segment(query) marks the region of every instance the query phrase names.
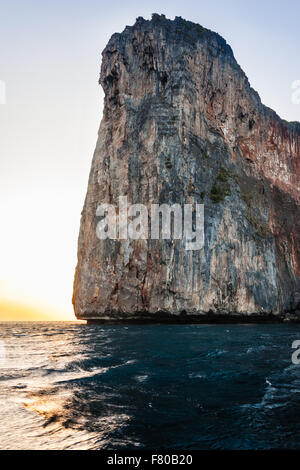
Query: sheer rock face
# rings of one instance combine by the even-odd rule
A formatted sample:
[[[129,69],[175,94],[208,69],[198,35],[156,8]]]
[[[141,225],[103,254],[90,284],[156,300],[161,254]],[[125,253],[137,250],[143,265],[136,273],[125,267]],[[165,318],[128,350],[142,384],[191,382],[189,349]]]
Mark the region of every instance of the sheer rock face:
[[[219,35],[180,18],[171,21],[154,14],[150,22],[138,17],[134,26],[128,27],[120,34],[114,34],[103,52],[100,82],[105,92],[105,106],[90,175],[87,194],[82,215],[78,249],[78,263],[75,276],[73,301],[76,315],[78,319],[117,319],[144,318],[159,319],[165,316],[200,316],[205,314],[278,315],[299,310],[300,298],[300,124],[283,122],[271,109],[264,106],[236,61],[231,49]],[[96,207],[104,202],[118,205],[118,198],[126,194],[130,203],[181,203],[196,202],[205,204],[205,246],[200,251],[186,251],[182,240],[110,240],[100,241],[96,235],[97,218]]]

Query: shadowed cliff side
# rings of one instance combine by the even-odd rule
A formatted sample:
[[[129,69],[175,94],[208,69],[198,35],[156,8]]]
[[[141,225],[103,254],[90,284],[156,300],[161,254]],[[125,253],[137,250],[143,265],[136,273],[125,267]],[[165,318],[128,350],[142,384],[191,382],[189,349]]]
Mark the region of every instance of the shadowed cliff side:
[[[282,121],[274,111],[264,106],[236,61],[231,49],[219,35],[200,26],[177,17],[173,22],[162,15],[153,15],[151,22],[139,17],[133,27],[128,27],[120,34],[114,34],[103,52],[100,82],[105,92],[105,106],[90,175],[87,194],[82,215],[78,247],[78,263],[75,276],[73,302],[77,318],[92,320],[192,320],[229,318],[282,319],[288,311],[295,320],[300,314],[300,124]],[[119,196],[127,196],[129,203],[153,204],[198,202],[205,205],[205,246],[199,251],[186,251],[182,240],[99,240],[96,236],[97,217],[96,210],[99,204],[106,203],[117,205]]]

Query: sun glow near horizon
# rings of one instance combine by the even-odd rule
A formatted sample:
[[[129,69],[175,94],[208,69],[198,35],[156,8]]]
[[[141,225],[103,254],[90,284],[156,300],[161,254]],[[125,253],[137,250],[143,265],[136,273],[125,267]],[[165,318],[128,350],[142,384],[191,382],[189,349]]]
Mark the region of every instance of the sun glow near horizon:
[[[24,303],[15,302],[12,300],[0,299],[0,321],[57,321],[76,321],[75,315],[67,312],[60,312],[48,309],[43,306],[35,306],[23,304]]]

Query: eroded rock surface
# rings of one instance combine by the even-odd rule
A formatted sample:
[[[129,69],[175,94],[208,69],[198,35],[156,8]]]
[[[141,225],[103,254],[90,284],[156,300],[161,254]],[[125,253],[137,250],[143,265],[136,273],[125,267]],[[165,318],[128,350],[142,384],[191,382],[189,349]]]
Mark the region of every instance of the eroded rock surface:
[[[87,194],[82,215],[78,249],[78,263],[75,276],[73,301],[76,315],[78,319],[135,319],[188,318],[219,314],[247,316],[253,314],[266,317],[300,310],[300,124],[282,121],[274,111],[264,106],[236,61],[229,45],[217,34],[180,18],[173,21],[154,14],[151,22],[139,17],[133,27],[128,27],[120,34],[114,34],[103,52],[100,82],[105,92],[105,106],[90,175]],[[110,240],[100,241],[96,235],[96,207],[103,202],[118,205],[118,198],[126,194],[130,203],[185,203],[193,201],[205,204],[205,247],[198,251],[185,251],[182,240]]]

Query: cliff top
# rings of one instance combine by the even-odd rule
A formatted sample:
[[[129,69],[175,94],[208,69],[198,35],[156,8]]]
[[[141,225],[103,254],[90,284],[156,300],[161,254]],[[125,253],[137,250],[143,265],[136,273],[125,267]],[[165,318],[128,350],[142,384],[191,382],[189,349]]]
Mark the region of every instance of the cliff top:
[[[250,85],[248,78],[243,70],[237,62],[231,47],[222,36],[196,23],[186,20],[177,15],[174,20],[169,19],[163,14],[153,13],[151,19],[147,20],[139,16],[133,26],[126,26],[123,32],[113,34],[102,54],[111,53],[116,49],[122,48],[126,47],[126,42],[138,31],[142,31],[144,34],[157,32],[159,34],[163,33],[163,36],[166,42],[175,42],[181,45],[185,44],[191,48],[196,48],[200,42],[212,45],[215,49],[217,45],[218,52],[228,59],[234,69],[238,69],[244,78],[246,85],[253,97],[255,101],[263,107],[267,114],[272,115],[272,118],[279,121],[289,132],[295,133],[300,135],[300,122],[297,121],[289,122],[279,117],[275,111],[262,103],[259,94]]]
[[[196,46],[197,42],[204,37],[209,38],[215,38],[217,41],[219,46],[230,55],[234,57],[232,50],[224,38],[217,33],[205,28],[199,24],[186,20],[179,16],[176,16],[174,20],[169,19],[163,14],[153,13],[151,20],[147,20],[139,16],[133,26],[126,26],[122,33],[117,33],[113,34],[108,44],[108,45],[118,37],[127,33],[132,33],[136,28],[141,28],[144,32],[163,29],[166,35],[166,39],[180,41]]]

